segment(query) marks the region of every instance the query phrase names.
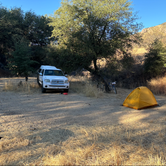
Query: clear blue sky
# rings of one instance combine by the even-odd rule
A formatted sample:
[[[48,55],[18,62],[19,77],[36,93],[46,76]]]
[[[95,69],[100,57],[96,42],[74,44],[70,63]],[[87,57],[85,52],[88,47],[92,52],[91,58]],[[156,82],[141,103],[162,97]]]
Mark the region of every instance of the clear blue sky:
[[[137,14],[140,19],[138,21],[143,23],[144,27],[145,28],[158,25],[163,23],[166,22],[166,0],[131,0],[133,1],[133,5],[132,6],[134,10],[138,12],[138,14]],[[21,9],[25,12],[30,10],[34,12],[38,15],[53,14],[55,10],[56,10],[60,7],[61,3],[60,5],[61,0],[0,0],[1,5],[9,9],[15,7],[21,7]]]

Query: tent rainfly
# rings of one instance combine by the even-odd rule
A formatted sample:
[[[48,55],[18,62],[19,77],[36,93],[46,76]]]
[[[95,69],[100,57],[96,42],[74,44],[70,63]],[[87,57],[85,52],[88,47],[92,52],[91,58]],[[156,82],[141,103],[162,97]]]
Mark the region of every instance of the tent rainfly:
[[[139,87],[135,89],[129,94],[125,100],[124,99],[123,106],[124,106],[139,110],[140,109],[141,109],[154,106],[158,106],[158,104],[153,94],[147,87],[142,86],[140,87]]]

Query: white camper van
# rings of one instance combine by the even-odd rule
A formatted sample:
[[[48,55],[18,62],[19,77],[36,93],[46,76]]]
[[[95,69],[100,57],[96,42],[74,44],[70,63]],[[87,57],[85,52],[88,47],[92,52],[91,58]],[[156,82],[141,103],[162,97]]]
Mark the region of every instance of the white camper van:
[[[38,73],[37,80],[38,84],[42,86],[42,93],[43,93],[47,90],[56,90],[54,89],[65,91],[63,92],[68,92],[69,88],[69,83],[68,79],[64,74],[61,69],[59,69],[54,66],[42,65],[38,71]]]

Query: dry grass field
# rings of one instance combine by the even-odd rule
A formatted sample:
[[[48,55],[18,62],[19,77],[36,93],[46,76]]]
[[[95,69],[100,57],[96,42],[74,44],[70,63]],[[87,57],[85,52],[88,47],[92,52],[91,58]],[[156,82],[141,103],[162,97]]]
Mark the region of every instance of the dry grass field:
[[[67,96],[57,92],[49,92],[42,94],[40,87],[38,87],[35,78],[29,78],[28,84],[24,82],[24,78],[0,78],[0,165],[130,165],[166,165],[166,96],[155,96],[160,107],[156,107],[140,110],[136,110],[121,106],[123,102],[132,89],[127,89],[117,88],[118,95],[112,93],[106,94],[96,89],[96,87],[83,77],[78,78],[70,77],[71,87],[70,91]],[[23,85],[17,85],[21,80]]]
[[[148,83],[149,90],[150,89],[151,89],[153,93],[157,94],[158,95],[166,95],[166,76],[162,77],[156,78],[155,79],[151,79]]]

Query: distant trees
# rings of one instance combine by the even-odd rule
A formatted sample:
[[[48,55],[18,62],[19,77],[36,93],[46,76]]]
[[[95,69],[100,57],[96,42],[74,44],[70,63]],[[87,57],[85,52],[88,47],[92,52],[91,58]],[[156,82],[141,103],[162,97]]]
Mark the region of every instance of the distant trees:
[[[17,46],[16,48],[16,43],[20,43],[22,48],[25,43],[25,42],[22,43],[23,39],[27,41],[25,48],[27,47],[27,43],[31,48],[28,49],[33,50],[31,53],[30,59],[33,60],[41,62],[45,57],[41,56],[38,50],[43,49],[43,53],[45,51],[44,47],[48,44],[50,43],[50,37],[52,33],[52,28],[48,24],[50,21],[50,19],[43,16],[38,16],[34,13],[30,11],[25,13],[19,8],[14,8],[10,10],[6,9],[6,8],[1,6],[0,9],[0,57],[1,62],[5,65],[11,61],[13,61],[13,56],[14,56],[13,52],[18,53],[18,48]]]
[[[161,41],[157,39],[155,39],[153,43],[150,46],[149,51],[145,56],[145,60],[144,65],[145,73],[149,75],[150,77],[154,77],[161,74],[163,70],[162,70],[164,66],[165,62],[165,60],[161,53],[164,49],[163,45]]]

